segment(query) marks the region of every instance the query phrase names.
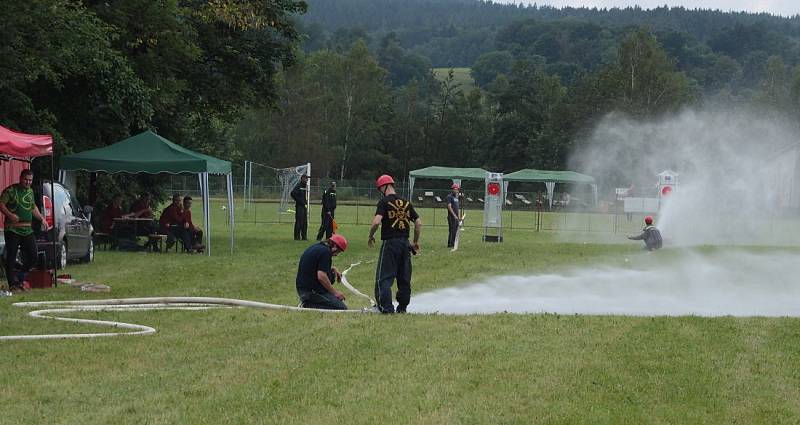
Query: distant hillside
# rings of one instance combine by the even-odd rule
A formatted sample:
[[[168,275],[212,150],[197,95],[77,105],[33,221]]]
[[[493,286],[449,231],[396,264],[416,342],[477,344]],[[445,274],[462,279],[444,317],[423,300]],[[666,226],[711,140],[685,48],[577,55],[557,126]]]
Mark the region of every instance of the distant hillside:
[[[308,0],[309,12],[301,18],[302,25],[314,37],[331,38],[338,28],[361,28],[374,44],[388,33],[394,33],[401,46],[414,53],[427,57],[435,67],[456,67],[471,66],[481,54],[496,49],[495,40],[499,31],[513,23],[526,20],[545,22],[580,22],[618,31],[631,27],[645,27],[654,32],[676,32],[686,34],[690,40],[709,45],[722,38],[748,37],[753,32],[768,44],[774,42],[794,49],[800,42],[800,17],[786,18],[767,14],[731,13],[718,11],[662,7],[651,10],[643,10],[637,7],[621,9],[556,8],[544,6],[520,6],[473,0]],[[796,61],[785,57],[790,64]],[[740,48],[751,48],[744,44]]]

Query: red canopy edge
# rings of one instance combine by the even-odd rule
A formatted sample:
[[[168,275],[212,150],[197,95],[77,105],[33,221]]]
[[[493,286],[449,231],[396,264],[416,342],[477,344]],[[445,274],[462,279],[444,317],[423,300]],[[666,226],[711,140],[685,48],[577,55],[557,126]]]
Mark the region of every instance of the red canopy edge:
[[[16,132],[2,126],[0,126],[0,155],[5,155],[18,158],[31,158],[43,156],[50,156],[53,152],[53,141],[51,135],[34,135]]]

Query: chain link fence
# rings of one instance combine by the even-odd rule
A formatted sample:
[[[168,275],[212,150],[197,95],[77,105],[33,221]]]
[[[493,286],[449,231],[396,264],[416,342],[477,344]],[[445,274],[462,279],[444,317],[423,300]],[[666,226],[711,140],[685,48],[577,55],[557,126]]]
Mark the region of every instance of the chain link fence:
[[[546,198],[546,192],[508,192],[503,213],[503,228],[508,229],[525,229],[537,231],[628,233],[638,232],[641,228],[643,215],[622,214],[620,203],[602,201],[599,206],[591,205],[583,200],[575,198],[565,201],[557,194],[552,206]],[[245,204],[242,180],[234,180],[235,205],[238,223],[294,223],[294,213],[278,213],[282,187],[269,179],[253,179],[251,202]],[[337,181],[337,199],[336,222],[341,225],[366,225],[371,223],[380,194],[369,181]],[[446,196],[450,191],[442,187],[430,188],[416,186],[411,200],[426,226],[447,226]],[[483,201],[484,193],[482,189],[464,189],[462,207],[466,214],[465,227],[479,228],[483,226]],[[322,192],[329,186],[330,179],[311,179],[310,190],[310,229],[319,224]],[[199,196],[199,187],[197,179],[190,176],[173,176],[170,182],[170,192]],[[225,199],[226,191],[224,179],[210,179],[209,186],[211,198]],[[407,181],[396,184],[399,193],[407,196],[408,188]]]

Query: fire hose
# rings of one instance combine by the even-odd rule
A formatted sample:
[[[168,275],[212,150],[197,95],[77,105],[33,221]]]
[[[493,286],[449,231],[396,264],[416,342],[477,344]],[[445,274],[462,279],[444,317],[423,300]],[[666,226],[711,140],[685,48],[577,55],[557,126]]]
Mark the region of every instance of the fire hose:
[[[253,301],[223,298],[203,297],[150,297],[146,298],[134,298],[62,301],[18,302],[12,305],[22,308],[39,308],[28,313],[30,317],[68,322],[112,327],[127,331],[115,332],[59,334],[19,335],[0,336],[0,340],[66,339],[106,337],[136,335],[146,335],[156,333],[156,329],[145,325],[105,320],[85,319],[66,317],[60,315],[81,312],[172,310],[200,310],[220,308],[249,308],[294,311],[311,311],[323,313],[341,314],[371,312],[373,309],[353,310],[330,310],[303,308],[291,306]],[[354,267],[362,263],[358,262],[350,265],[342,274],[341,283],[352,292],[371,301],[375,305],[374,300],[359,291],[348,282],[346,275]]]

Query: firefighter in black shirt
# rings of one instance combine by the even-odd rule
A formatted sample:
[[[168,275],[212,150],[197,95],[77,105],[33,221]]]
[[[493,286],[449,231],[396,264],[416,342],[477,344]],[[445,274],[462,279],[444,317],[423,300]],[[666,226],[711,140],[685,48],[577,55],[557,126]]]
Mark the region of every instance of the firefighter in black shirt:
[[[381,226],[381,241],[380,252],[376,272],[375,296],[378,303],[378,308],[381,313],[405,313],[410,300],[412,267],[410,256],[419,252],[419,240],[422,223],[412,204],[407,200],[397,195],[394,188],[394,179],[388,175],[382,175],[377,180],[376,185],[378,190],[383,194],[383,198],[378,202],[370,230],[368,244],[372,248],[375,243],[374,235],[378,227]],[[392,303],[392,283],[397,279],[397,291],[396,298],[398,305],[396,311]],[[410,226],[414,224],[413,244],[409,243]]]
[[[330,238],[333,233],[333,222],[335,215],[336,204],[337,200],[336,195],[336,183],[331,180],[330,187],[323,192],[322,199],[321,224],[316,239],[321,240],[324,234],[326,238]]]
[[[295,215],[294,236],[294,240],[307,240],[307,230],[308,226],[307,219],[307,199],[306,195],[307,191],[307,175],[302,175],[299,183],[291,192],[291,196],[295,202]]]

